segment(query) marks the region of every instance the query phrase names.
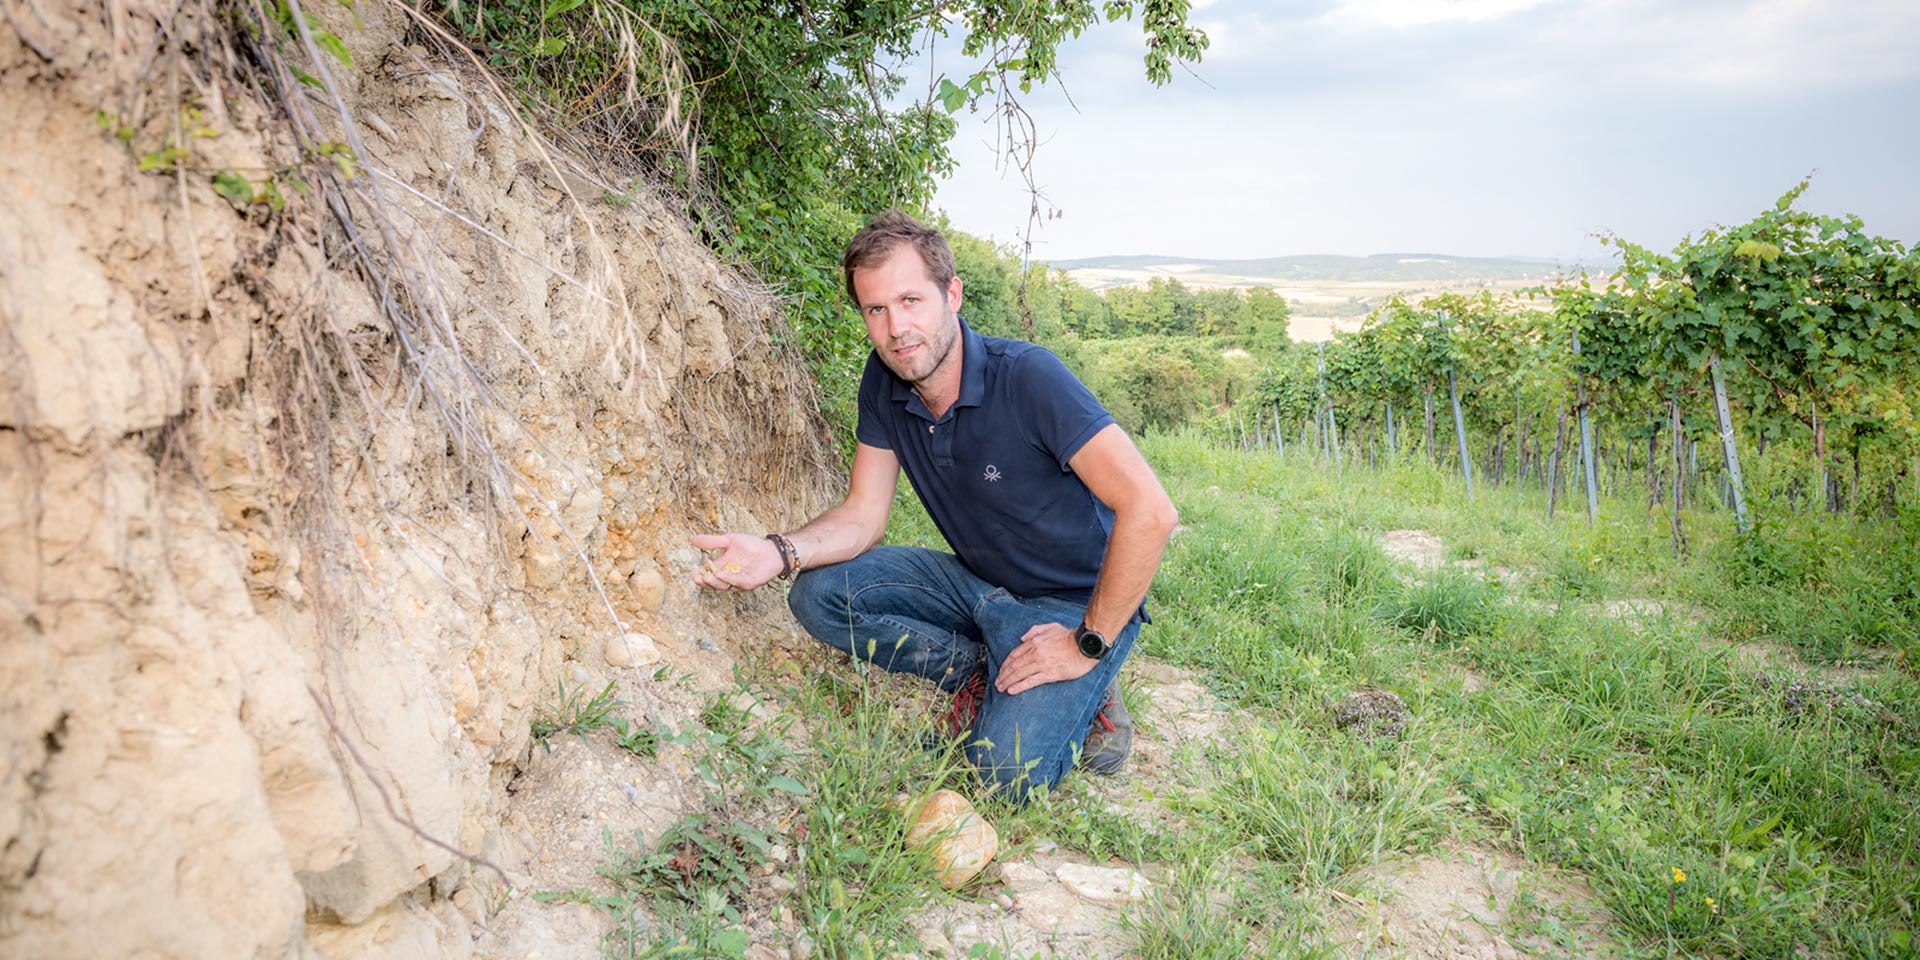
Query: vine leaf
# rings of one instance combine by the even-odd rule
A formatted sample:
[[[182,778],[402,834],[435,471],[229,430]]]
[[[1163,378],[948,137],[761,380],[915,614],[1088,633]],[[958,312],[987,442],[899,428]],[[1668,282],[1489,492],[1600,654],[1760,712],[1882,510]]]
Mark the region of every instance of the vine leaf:
[[[353,62],[351,56],[343,42],[338,36],[330,32],[322,31],[314,31],[313,36],[314,42],[321,48],[348,67],[353,67]]]
[[[249,207],[255,200],[254,187],[246,177],[233,171],[221,171],[213,176],[213,187],[216,192],[238,208]]]
[[[938,96],[948,114],[955,114],[965,103],[967,96],[965,89],[954,84],[950,80],[942,78],[939,85]]]

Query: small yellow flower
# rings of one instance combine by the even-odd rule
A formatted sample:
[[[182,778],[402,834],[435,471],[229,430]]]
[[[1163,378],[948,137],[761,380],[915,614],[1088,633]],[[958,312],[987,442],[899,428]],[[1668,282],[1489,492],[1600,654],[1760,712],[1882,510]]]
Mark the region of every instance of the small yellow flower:
[[[1672,883],[1679,884],[1686,882],[1686,875],[1682,869],[1677,867],[1672,867]]]
[[[1713,898],[1709,896],[1704,899],[1709,908],[1711,913],[1717,915],[1719,912],[1717,901]]]

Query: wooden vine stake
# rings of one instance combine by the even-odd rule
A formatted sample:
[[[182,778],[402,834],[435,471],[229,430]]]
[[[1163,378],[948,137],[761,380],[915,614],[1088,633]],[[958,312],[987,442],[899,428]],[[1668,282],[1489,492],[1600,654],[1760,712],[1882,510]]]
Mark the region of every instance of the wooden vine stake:
[[[1727,469],[1737,530],[1743,534],[1749,531],[1749,520],[1746,508],[1740,460],[1718,352],[1714,351],[1709,362],[1720,440]]]
[[[1462,471],[1470,500],[1474,495],[1474,488],[1471,461],[1454,371],[1451,367],[1447,371],[1448,385],[1457,437]]]
[[[1335,413],[1330,399],[1326,408],[1326,414],[1333,457],[1336,466],[1343,466],[1343,457]]]
[[[1561,486],[1559,470],[1565,443],[1567,423],[1567,411],[1563,403],[1559,410],[1557,418],[1556,440],[1549,459],[1547,474],[1547,484],[1549,496],[1547,508],[1547,519],[1553,518]]]
[[[1447,375],[1448,388],[1455,425],[1461,468],[1470,500],[1474,495],[1474,486],[1472,472],[1472,465],[1453,365],[1451,357],[1448,362]],[[1443,330],[1445,325],[1445,317],[1443,313],[1442,318]]]
[[[1425,446],[1430,465],[1437,465],[1437,456],[1436,452],[1434,406],[1431,385],[1425,387],[1423,404],[1424,414]]]
[[[1682,516],[1682,509],[1686,486],[1685,454],[1687,445],[1679,401],[1676,393],[1669,401],[1670,427],[1672,434],[1672,467],[1671,500],[1672,534],[1676,556],[1684,556],[1688,551]]]
[[[1576,361],[1575,365],[1576,399],[1580,431],[1581,457],[1584,467],[1584,476],[1589,520],[1590,524],[1597,522],[1597,473],[1594,458],[1593,434],[1583,376],[1579,376],[1577,359],[1580,355],[1580,346],[1577,333],[1572,336],[1572,351]]]

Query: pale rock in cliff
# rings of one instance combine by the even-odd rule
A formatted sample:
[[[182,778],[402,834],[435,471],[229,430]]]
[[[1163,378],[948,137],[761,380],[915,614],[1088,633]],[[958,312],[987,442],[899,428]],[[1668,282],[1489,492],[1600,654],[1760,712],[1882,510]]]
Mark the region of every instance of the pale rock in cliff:
[[[622,668],[647,666],[660,661],[661,653],[651,637],[642,633],[630,633],[609,638],[603,646],[603,657],[610,666]]]
[[[628,578],[628,585],[638,607],[643,611],[650,613],[658,613],[662,608],[664,602],[666,587],[665,579],[657,568],[649,565],[635,570]]]

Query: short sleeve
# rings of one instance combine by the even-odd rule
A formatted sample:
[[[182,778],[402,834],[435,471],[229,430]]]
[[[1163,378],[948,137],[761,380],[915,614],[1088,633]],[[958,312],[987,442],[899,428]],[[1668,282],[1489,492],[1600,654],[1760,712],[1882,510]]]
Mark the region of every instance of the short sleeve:
[[[1069,470],[1069,460],[1098,432],[1115,421],[1098,400],[1051,351],[1036,347],[1022,353],[1014,367],[1013,396],[1032,440],[1054,458],[1063,471]]]
[[[885,428],[885,407],[889,402],[889,374],[875,352],[870,352],[862,375],[857,397],[856,437],[859,443],[879,449],[891,450],[893,446]]]

